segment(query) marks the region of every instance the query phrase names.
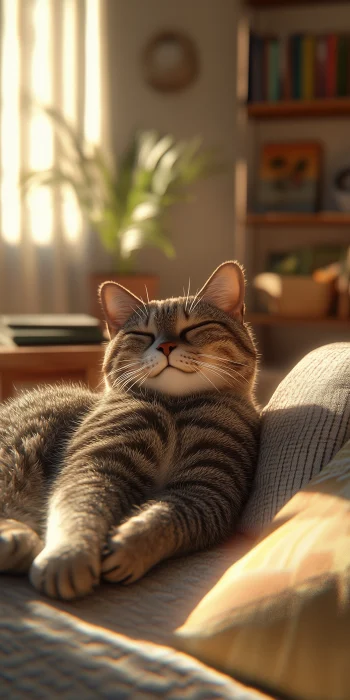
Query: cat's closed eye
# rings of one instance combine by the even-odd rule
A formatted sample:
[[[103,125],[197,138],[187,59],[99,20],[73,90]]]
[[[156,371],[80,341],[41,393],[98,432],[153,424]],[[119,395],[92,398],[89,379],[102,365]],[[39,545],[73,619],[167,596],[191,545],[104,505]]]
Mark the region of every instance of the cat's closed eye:
[[[199,335],[202,331],[205,332],[209,330],[217,328],[219,331],[220,327],[225,327],[225,324],[221,323],[217,321],[213,321],[209,320],[210,321],[204,321],[185,328],[181,331],[180,335],[180,339],[189,341]]]
[[[155,340],[155,336],[153,333],[140,331],[136,330],[133,330],[124,332],[124,333],[125,336],[134,335],[147,337],[151,339],[153,343]]]

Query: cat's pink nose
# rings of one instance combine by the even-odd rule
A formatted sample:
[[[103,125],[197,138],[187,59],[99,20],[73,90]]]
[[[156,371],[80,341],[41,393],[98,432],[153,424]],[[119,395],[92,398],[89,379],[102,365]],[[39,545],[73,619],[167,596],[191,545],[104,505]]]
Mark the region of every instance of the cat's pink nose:
[[[177,347],[176,344],[169,342],[162,342],[157,348],[157,350],[161,352],[167,357],[168,357],[171,352]]]

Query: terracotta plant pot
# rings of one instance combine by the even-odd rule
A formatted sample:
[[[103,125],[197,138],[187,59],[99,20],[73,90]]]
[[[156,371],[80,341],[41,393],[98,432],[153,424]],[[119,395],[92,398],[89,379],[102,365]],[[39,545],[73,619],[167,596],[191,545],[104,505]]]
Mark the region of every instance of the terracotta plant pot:
[[[108,273],[91,273],[89,277],[90,311],[91,315],[104,321],[105,320],[103,314],[98,297],[98,289],[101,284],[106,281],[113,281],[118,283],[125,287],[134,294],[146,301],[147,299],[146,286],[148,292],[148,296],[150,300],[158,298],[159,288],[159,277],[155,275],[133,274],[125,275],[112,274]]]

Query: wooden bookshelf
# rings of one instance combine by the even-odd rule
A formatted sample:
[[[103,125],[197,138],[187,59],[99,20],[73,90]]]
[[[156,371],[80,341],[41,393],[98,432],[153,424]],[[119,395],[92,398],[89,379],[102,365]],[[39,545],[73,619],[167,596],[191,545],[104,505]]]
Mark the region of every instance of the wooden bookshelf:
[[[329,0],[247,0],[247,4],[252,7],[258,9],[265,9],[282,7],[301,6],[316,4],[329,4]],[[335,4],[349,4],[349,0],[336,0]]]
[[[316,213],[275,213],[257,214],[251,213],[247,215],[246,224],[253,227],[291,227],[295,226],[310,227],[350,227],[350,213],[334,212],[325,211]]]
[[[253,325],[268,326],[304,326],[317,325],[330,328],[349,329],[350,334],[350,319],[342,319],[334,317],[311,317],[307,318],[303,317],[295,317],[281,316],[272,314],[256,312],[251,312],[247,314],[246,320]]]
[[[300,118],[345,117],[350,115],[350,97],[344,97],[342,98],[335,98],[306,100],[294,100],[270,102],[255,102],[247,104],[247,113],[249,118],[254,119],[293,119]]]

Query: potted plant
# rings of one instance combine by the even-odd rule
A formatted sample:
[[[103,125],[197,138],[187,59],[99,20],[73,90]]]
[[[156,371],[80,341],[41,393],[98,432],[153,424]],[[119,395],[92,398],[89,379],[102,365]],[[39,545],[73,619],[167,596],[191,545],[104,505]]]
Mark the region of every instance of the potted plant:
[[[136,252],[143,247],[149,245],[157,247],[170,257],[175,255],[174,248],[164,226],[164,215],[174,203],[189,200],[188,187],[193,183],[218,171],[222,167],[212,152],[202,149],[200,139],[196,138],[185,141],[178,141],[170,134],[161,136],[154,130],[139,131],[135,133],[117,165],[96,145],[91,144],[53,107],[42,107],[51,120],[59,138],[59,153],[57,165],[47,170],[24,172],[21,177],[21,185],[24,195],[33,187],[47,187],[68,186],[73,190],[82,213],[91,227],[99,236],[104,247],[111,255],[111,269],[92,275],[90,283],[93,315],[100,315],[97,299],[97,288],[101,282],[110,279],[117,281],[126,286],[138,296],[144,296],[146,284],[150,298],[156,298],[158,277],[136,274]]]

